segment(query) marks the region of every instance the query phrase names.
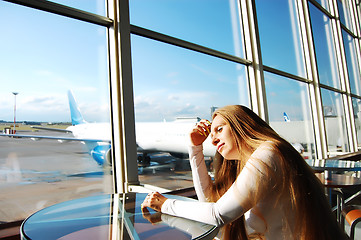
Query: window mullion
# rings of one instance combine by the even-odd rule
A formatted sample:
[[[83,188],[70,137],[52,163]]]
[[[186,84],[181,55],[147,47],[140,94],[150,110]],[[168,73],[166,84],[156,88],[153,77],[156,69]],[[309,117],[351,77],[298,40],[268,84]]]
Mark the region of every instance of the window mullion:
[[[120,82],[119,84],[120,88],[120,92],[121,100],[120,98],[123,135],[121,136],[123,139],[123,158],[125,175],[124,192],[129,192],[128,185],[139,185],[138,175],[137,152],[135,129],[135,123],[133,87],[132,68],[131,52],[130,33],[129,0],[118,0],[119,4],[119,34],[120,40],[119,39]]]
[[[109,29],[110,56],[111,80],[111,106],[113,133],[112,145],[114,161],[113,162],[113,168],[115,193],[123,193],[128,191],[128,184],[139,184],[137,172],[137,164],[134,115],[133,100],[133,92],[130,49],[130,37],[129,14],[128,0],[110,0],[109,12],[114,21],[114,27]]]
[[[262,61],[261,54],[259,37],[255,7],[255,0],[241,0],[241,5],[242,15],[245,31],[246,59],[252,61],[252,64],[248,66],[248,70],[251,102],[252,110],[256,113],[268,123],[268,114],[266,98],[265,86]]]
[[[108,27],[112,26],[113,23],[111,19],[106,17],[91,13],[67,6],[56,3],[50,1],[40,0],[5,0],[5,1],[18,4],[24,6],[25,6],[44,11],[76,19],[83,21],[92,23],[103,26]]]
[[[337,0],[333,2],[333,6],[334,10],[335,18],[331,20],[335,42],[336,50],[337,58],[338,62],[337,63],[340,74],[341,85],[341,89],[347,93],[346,95],[342,94],[342,96],[345,113],[346,128],[347,128],[349,144],[351,148],[350,150],[353,151],[358,148],[357,147],[356,131],[355,127],[352,107],[352,100],[349,94],[351,92],[346,59],[345,52],[344,44],[342,35],[342,31]]]

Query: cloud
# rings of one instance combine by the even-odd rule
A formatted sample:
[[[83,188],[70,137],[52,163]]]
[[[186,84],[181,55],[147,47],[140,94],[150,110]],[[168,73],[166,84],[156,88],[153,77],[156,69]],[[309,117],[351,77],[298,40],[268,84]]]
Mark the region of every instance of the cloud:
[[[180,97],[176,95],[171,94],[168,96],[168,100],[175,101],[181,100],[180,99]]]
[[[206,99],[212,94],[208,92],[194,92],[190,91],[178,92],[168,92],[164,90],[166,89],[161,90],[159,89],[153,92],[149,92],[145,95],[137,96],[135,98],[135,105],[136,121],[161,121],[165,120],[170,121],[174,120],[178,117],[203,117],[201,116],[209,117],[210,107],[211,107]]]
[[[154,101],[155,100],[150,97],[138,96],[136,96],[134,100],[135,107],[138,108],[143,108],[151,106]]]
[[[87,103],[85,104],[81,104],[79,107],[86,121],[91,122],[108,122],[110,121],[109,106],[109,105],[105,103],[97,105],[91,104],[92,103],[88,104]]]
[[[182,106],[178,106],[174,111],[173,113],[174,115],[183,116],[181,115],[189,116],[193,116],[199,114],[198,112],[200,108],[199,107],[189,103],[186,104]]]
[[[24,105],[44,105],[55,104],[56,102],[56,98],[53,96],[40,96],[38,97],[28,97],[27,99],[23,100],[21,104]]]

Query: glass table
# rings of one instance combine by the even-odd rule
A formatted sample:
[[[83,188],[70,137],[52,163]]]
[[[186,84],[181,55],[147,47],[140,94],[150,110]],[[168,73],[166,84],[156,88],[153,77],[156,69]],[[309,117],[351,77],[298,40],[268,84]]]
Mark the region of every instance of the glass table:
[[[317,165],[318,166],[312,165],[311,164],[312,169],[316,170],[317,171],[327,171],[325,170],[332,171],[361,171],[361,162],[350,161],[344,160],[339,160],[335,159],[337,160],[323,160],[323,162],[322,163]]]
[[[316,166],[311,166],[312,169],[317,172],[316,175],[324,186],[325,187],[326,195],[328,196],[331,207],[332,205],[332,196],[333,194],[337,196],[337,202],[335,208],[337,212],[336,214],[339,221],[342,221],[341,211],[343,207],[344,203],[348,201],[344,195],[344,188],[361,187],[361,179],[344,173],[347,172],[356,172],[361,171],[361,163],[359,162],[344,160],[332,159],[320,161],[322,162]]]
[[[332,180],[333,172],[354,172],[361,171],[361,162],[342,160],[332,159],[334,160],[320,160],[319,159],[320,163],[316,165],[309,163],[308,163],[314,171],[319,172],[324,172],[325,176],[323,177],[327,180]]]
[[[95,196],[77,199],[64,202],[45,208],[37,212],[25,219],[21,227],[21,235],[22,239],[30,239],[43,240],[59,239],[66,240],[75,239],[79,240],[84,239],[88,240],[95,239],[99,239],[103,240],[108,239],[116,240],[121,239],[145,239],[149,240],[156,239],[213,239],[217,234],[219,229],[217,227],[194,221],[158,213],[150,209],[148,217],[157,221],[151,221],[144,217],[141,209],[141,205],[147,194],[145,193],[127,193],[125,194],[112,194]],[[166,197],[190,201],[195,201],[195,200],[179,196],[165,194]]]

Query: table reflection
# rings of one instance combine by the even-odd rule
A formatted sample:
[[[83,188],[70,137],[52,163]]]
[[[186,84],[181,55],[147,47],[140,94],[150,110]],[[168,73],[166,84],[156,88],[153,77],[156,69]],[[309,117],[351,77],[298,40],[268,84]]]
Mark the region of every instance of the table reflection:
[[[143,216],[140,205],[146,197],[146,193],[128,193],[126,194],[110,194],[84,198],[68,201],[54,205],[37,212],[26,219],[21,226],[21,231],[22,239],[60,239],[64,240],[77,239],[147,239],[212,239],[217,234],[218,230],[216,227],[202,223],[163,214],[157,213],[149,208],[150,216],[157,218],[157,221],[150,222]],[[187,198],[171,195],[166,195],[167,197],[176,198],[189,201],[195,200]]]

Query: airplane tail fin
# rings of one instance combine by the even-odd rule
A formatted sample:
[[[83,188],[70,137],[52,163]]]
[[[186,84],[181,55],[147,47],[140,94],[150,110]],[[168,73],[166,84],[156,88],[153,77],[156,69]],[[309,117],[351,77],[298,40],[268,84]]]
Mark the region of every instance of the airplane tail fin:
[[[283,114],[283,115],[285,122],[290,122],[291,121],[289,117],[285,111]]]
[[[71,90],[68,91],[68,96],[70,109],[72,124],[73,125],[77,125],[81,124],[86,123],[86,122],[83,117],[78,106]]]

